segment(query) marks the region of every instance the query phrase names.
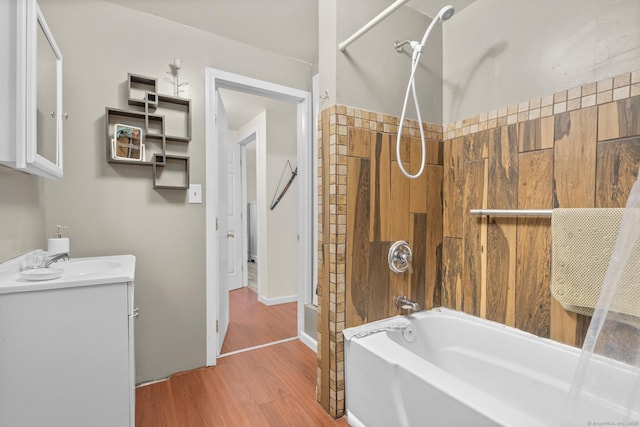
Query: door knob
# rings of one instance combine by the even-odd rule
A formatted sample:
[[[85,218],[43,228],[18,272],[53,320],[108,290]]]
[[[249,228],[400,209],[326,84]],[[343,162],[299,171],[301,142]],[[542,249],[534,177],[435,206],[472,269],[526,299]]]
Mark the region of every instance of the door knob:
[[[235,233],[233,232],[228,232],[227,234],[227,238],[233,238],[235,237]]]

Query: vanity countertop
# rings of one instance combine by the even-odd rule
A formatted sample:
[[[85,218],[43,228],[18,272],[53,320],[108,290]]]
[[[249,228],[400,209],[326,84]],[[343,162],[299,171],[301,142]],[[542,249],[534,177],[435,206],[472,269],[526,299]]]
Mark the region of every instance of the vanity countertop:
[[[98,257],[70,258],[70,260],[57,262],[51,265],[51,274],[42,274],[42,277],[57,277],[52,279],[34,280],[36,275],[29,277],[27,273],[22,273],[20,268],[26,255],[24,255],[0,264],[0,294],[46,290],[54,289],[96,285],[111,283],[133,282],[135,274],[135,256],[131,255],[102,256]],[[44,271],[40,272],[49,273]]]

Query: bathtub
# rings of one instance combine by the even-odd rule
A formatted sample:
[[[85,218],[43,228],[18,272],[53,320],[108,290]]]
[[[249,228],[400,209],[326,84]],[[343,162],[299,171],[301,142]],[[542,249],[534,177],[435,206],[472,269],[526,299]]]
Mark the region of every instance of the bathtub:
[[[509,327],[449,309],[439,308],[403,317],[397,317],[345,330],[345,384],[347,421],[352,427],[423,426],[551,426],[562,424],[565,402],[580,355],[580,350]],[[616,406],[616,399],[625,400],[619,395],[611,401],[593,400],[579,408],[580,425],[596,425],[600,423],[614,423],[609,425],[640,425],[636,422],[618,422],[625,419]],[[617,362],[603,363],[609,367],[624,372],[630,366]],[[616,396],[616,384],[609,384],[602,393]]]

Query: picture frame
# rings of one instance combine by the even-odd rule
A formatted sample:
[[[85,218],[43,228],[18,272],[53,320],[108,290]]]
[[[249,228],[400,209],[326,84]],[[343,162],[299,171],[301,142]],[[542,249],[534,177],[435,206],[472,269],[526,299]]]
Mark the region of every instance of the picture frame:
[[[142,129],[138,127],[117,123],[114,126],[114,131],[112,141],[112,157],[115,159],[135,161],[144,161],[144,144],[142,143],[143,137]]]

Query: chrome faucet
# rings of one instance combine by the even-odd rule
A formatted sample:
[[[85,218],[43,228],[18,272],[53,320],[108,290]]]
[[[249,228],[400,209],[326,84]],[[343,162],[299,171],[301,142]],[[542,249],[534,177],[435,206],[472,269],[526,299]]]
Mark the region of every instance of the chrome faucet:
[[[51,264],[55,263],[59,261],[64,260],[68,261],[70,258],[69,254],[65,252],[66,253],[61,253],[53,255],[49,257],[45,258],[45,261],[42,267],[47,268],[51,266]]]
[[[407,296],[400,296],[396,298],[395,304],[398,309],[405,310],[409,310],[412,312],[416,312],[421,310],[421,308],[419,304],[414,301],[410,300]]]

